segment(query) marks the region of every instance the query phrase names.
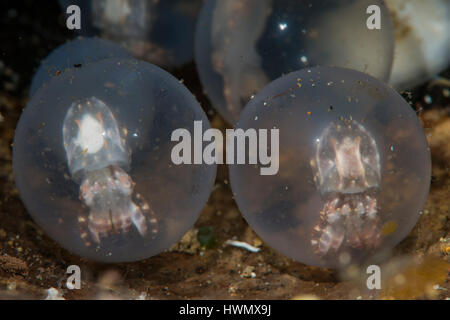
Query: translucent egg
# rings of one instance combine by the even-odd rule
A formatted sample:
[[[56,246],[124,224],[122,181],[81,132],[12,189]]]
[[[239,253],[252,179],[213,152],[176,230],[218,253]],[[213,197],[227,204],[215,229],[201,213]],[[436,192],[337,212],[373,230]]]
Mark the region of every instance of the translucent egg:
[[[136,0],[59,0],[64,11],[72,4],[80,6],[81,12],[81,34],[87,36],[98,36],[119,43],[129,49],[135,56],[164,67],[179,66],[193,59],[193,49],[195,25],[196,18],[201,6],[201,0],[182,0],[160,1]]]
[[[197,219],[208,198],[214,184],[216,165],[175,165],[171,158],[171,151],[175,144],[171,140],[172,131],[185,128],[191,134],[194,129],[194,121],[202,121],[203,130],[209,129],[209,122],[194,96],[175,78],[161,69],[148,63],[134,60],[107,59],[78,69],[72,69],[54,78],[43,88],[35,94],[22,114],[15,133],[13,155],[14,178],[24,204],[36,222],[55,240],[67,249],[81,256],[100,261],[115,262],[139,260],[159,253],[168,248],[181,238]]]
[[[30,89],[30,96],[33,96],[40,87],[48,82],[52,78],[69,69],[80,68],[89,63],[93,63],[108,58],[131,58],[131,54],[125,49],[107,40],[96,38],[78,38],[78,39],[65,43],[57,48],[47,57],[43,61],[33,77]]]
[[[269,245],[289,257],[309,265],[339,268],[352,263],[360,263],[385,258],[393,247],[406,237],[418,220],[428,195],[431,171],[430,153],[423,129],[415,113],[406,101],[391,88],[369,75],[348,69],[327,67],[316,67],[291,73],[272,82],[257,94],[246,106],[235,127],[245,130],[247,137],[259,137],[258,148],[250,149],[247,156],[260,154],[258,164],[230,165],[230,182],[238,205],[249,224]],[[267,153],[273,156],[272,166],[278,167],[276,174],[262,175],[261,169],[268,166],[262,161],[261,155]],[[266,140],[272,130],[278,130],[279,140]],[[246,130],[257,130],[254,135]],[[261,134],[261,129],[266,129],[265,134]]]
[[[450,64],[450,1],[446,0],[435,0],[431,1],[413,0],[386,0],[387,5],[392,14],[395,28],[395,51],[390,84],[398,90],[410,89],[429,80],[447,68]]]
[[[282,75],[309,66],[323,65],[345,67],[368,73],[384,81],[388,80],[393,59],[394,41],[393,27],[387,10],[382,0],[323,0],[317,1],[295,0],[230,0],[226,1],[208,0],[202,8],[197,26],[195,46],[195,57],[201,81],[213,104],[229,123],[235,123],[242,109],[249,99],[268,83]],[[366,24],[370,16],[367,12],[368,8],[376,4],[380,9],[381,29],[369,29]]]

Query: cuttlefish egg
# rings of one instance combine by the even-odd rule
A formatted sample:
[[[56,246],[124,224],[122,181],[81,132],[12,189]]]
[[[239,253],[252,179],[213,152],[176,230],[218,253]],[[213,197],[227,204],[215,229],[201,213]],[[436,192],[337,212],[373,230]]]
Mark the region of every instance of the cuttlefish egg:
[[[249,224],[267,244],[289,257],[305,264],[338,268],[354,263],[376,262],[390,255],[391,251],[412,229],[419,218],[428,195],[431,171],[430,153],[423,129],[413,109],[394,89],[369,75],[349,69],[326,67],[318,67],[298,71],[282,76],[265,87],[250,101],[241,114],[235,129],[240,129],[261,140],[247,143],[247,148],[236,147],[236,152],[260,145],[258,149],[250,149],[248,154],[260,154],[258,164],[230,164],[230,182],[238,206]],[[271,131],[278,130],[279,140],[263,140],[272,134],[257,135],[263,129]],[[261,175],[261,169],[273,166],[279,167],[270,175]],[[272,155],[269,165],[262,155]]]
[[[14,137],[13,160],[14,178],[25,207],[36,222],[52,238],[65,248],[77,255],[104,262],[135,261],[155,255],[167,249],[182,237],[196,221],[212,190],[216,171],[216,165],[175,165],[171,156],[174,145],[170,135],[179,128],[194,136],[194,121],[201,121],[203,131],[211,125],[196,99],[180,81],[163,70],[149,63],[130,59],[112,58],[69,70],[53,78],[32,97],[20,118]]]

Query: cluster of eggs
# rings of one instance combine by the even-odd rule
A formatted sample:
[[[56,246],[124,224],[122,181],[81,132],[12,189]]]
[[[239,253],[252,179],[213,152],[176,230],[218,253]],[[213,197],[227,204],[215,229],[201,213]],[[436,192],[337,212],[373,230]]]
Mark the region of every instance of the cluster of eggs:
[[[319,1],[265,0],[235,0],[229,1],[207,0],[200,13],[196,31],[195,54],[199,75],[205,90],[216,108],[229,123],[235,124],[246,103],[267,84],[284,74],[308,67],[321,65],[348,68],[369,74],[399,90],[408,89],[431,78],[450,64],[450,36],[447,31],[450,27],[450,3],[445,0],[426,2],[419,0],[358,0],[323,0]],[[378,27],[371,27],[371,13],[378,13]]]
[[[235,129],[279,130],[279,140],[258,147],[267,153],[277,151],[278,174],[260,175],[263,164],[229,164],[231,186],[239,208],[251,227],[270,245],[285,255],[306,264],[339,268],[350,263],[382,256],[406,236],[417,222],[428,193],[431,170],[430,154],[422,127],[410,106],[390,85],[404,88],[436,73],[448,64],[449,40],[435,41],[445,57],[432,66],[428,64],[417,65],[411,73],[399,56],[408,46],[394,46],[402,15],[392,12],[403,12],[416,2],[403,3],[399,0],[294,1],[290,0],[207,0],[201,8],[195,29],[196,15],[200,8],[199,1],[80,1],[74,1],[89,17],[81,34],[109,39],[85,38],[70,42],[57,49],[42,63],[33,80],[30,100],[17,126],[13,156],[15,180],[25,205],[35,220],[56,240],[71,251],[95,260],[111,262],[138,260],[154,255],[170,247],[194,224],[212,189],[216,170],[215,164],[177,165],[171,159],[171,134],[180,127],[193,133],[195,121],[201,121],[205,130],[209,128],[209,123],[198,102],[179,81],[155,65],[134,58],[143,59],[167,68],[178,66],[195,57],[200,79],[213,105]],[[379,9],[380,28],[367,28],[366,20],[371,6]],[[437,1],[446,11],[436,9],[445,25],[450,9],[448,3]],[[172,19],[183,22],[179,25],[169,23]]]

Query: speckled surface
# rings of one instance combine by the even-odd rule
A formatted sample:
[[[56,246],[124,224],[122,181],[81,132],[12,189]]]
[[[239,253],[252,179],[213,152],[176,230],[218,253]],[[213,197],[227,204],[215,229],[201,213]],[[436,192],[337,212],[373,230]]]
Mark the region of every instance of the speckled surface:
[[[386,8],[381,1],[353,0],[338,1],[334,0],[323,0],[314,2],[299,0],[260,0],[244,1],[240,0],[222,1],[210,0],[205,2],[199,16],[195,41],[195,55],[200,77],[206,93],[222,115],[229,123],[234,124],[247,101],[267,84],[280,76],[306,67],[321,66],[333,66],[351,68],[371,75],[385,81],[389,78],[394,52],[394,28]],[[381,9],[382,25],[381,29],[369,30],[365,23],[360,23],[360,14],[365,14],[367,6],[377,4]]]
[[[78,255],[105,262],[135,261],[160,253],[181,238],[197,219],[210,194],[216,174],[216,165],[174,165],[171,158],[173,144],[171,140],[172,132],[182,128],[194,136],[194,121],[201,121],[204,130],[209,129],[209,122],[201,107],[189,90],[174,77],[157,66],[139,60],[114,58],[104,60],[67,71],[53,79],[32,97],[20,119],[14,141],[13,163],[15,180],[23,201],[36,221],[53,238],[63,246]],[[108,225],[110,213],[115,223]],[[178,201],[171,200],[174,195]]]
[[[338,268],[358,260],[375,263],[378,256],[391,256],[388,252],[410,232],[421,214],[429,189],[431,170],[430,154],[423,129],[415,113],[404,99],[392,89],[378,80],[363,73],[341,68],[319,67],[293,72],[277,79],[265,87],[247,104],[237,123],[237,128],[263,130],[279,129],[279,171],[272,175],[261,175],[260,168],[267,166],[262,164],[230,165],[231,185],[237,202],[245,217],[260,236],[279,251],[305,264]],[[352,162],[351,168],[346,169],[342,162]],[[347,214],[349,219],[345,222],[339,218]],[[359,154],[353,155],[351,148],[356,148]],[[271,154],[275,150],[270,142]]]

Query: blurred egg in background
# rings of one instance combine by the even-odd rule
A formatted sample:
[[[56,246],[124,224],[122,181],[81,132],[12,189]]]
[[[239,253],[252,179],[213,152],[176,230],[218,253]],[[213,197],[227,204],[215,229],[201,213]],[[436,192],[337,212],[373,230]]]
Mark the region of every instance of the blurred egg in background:
[[[390,84],[397,90],[411,89],[429,80],[445,69],[450,63],[450,1],[446,0],[432,0],[428,1],[418,0],[385,0],[391,14],[395,29],[395,48],[394,61],[390,80]]]
[[[178,67],[193,59],[193,44],[196,18],[201,6],[202,0],[172,0],[168,1],[152,0],[58,0],[64,12],[71,4],[79,6],[82,14],[80,34],[86,36],[96,36],[111,40],[127,48],[137,57],[166,68]]]
[[[197,25],[195,48],[195,57],[201,82],[213,105],[230,124],[234,124],[245,104],[266,84],[284,74],[307,67],[320,65],[344,67],[367,73],[383,81],[388,82],[394,53],[394,28],[388,10],[383,1],[363,0],[321,0],[317,1],[295,0],[231,0],[225,1],[207,0],[202,8]],[[367,9],[375,4],[379,9],[380,29],[369,29],[367,21],[371,15]]]

